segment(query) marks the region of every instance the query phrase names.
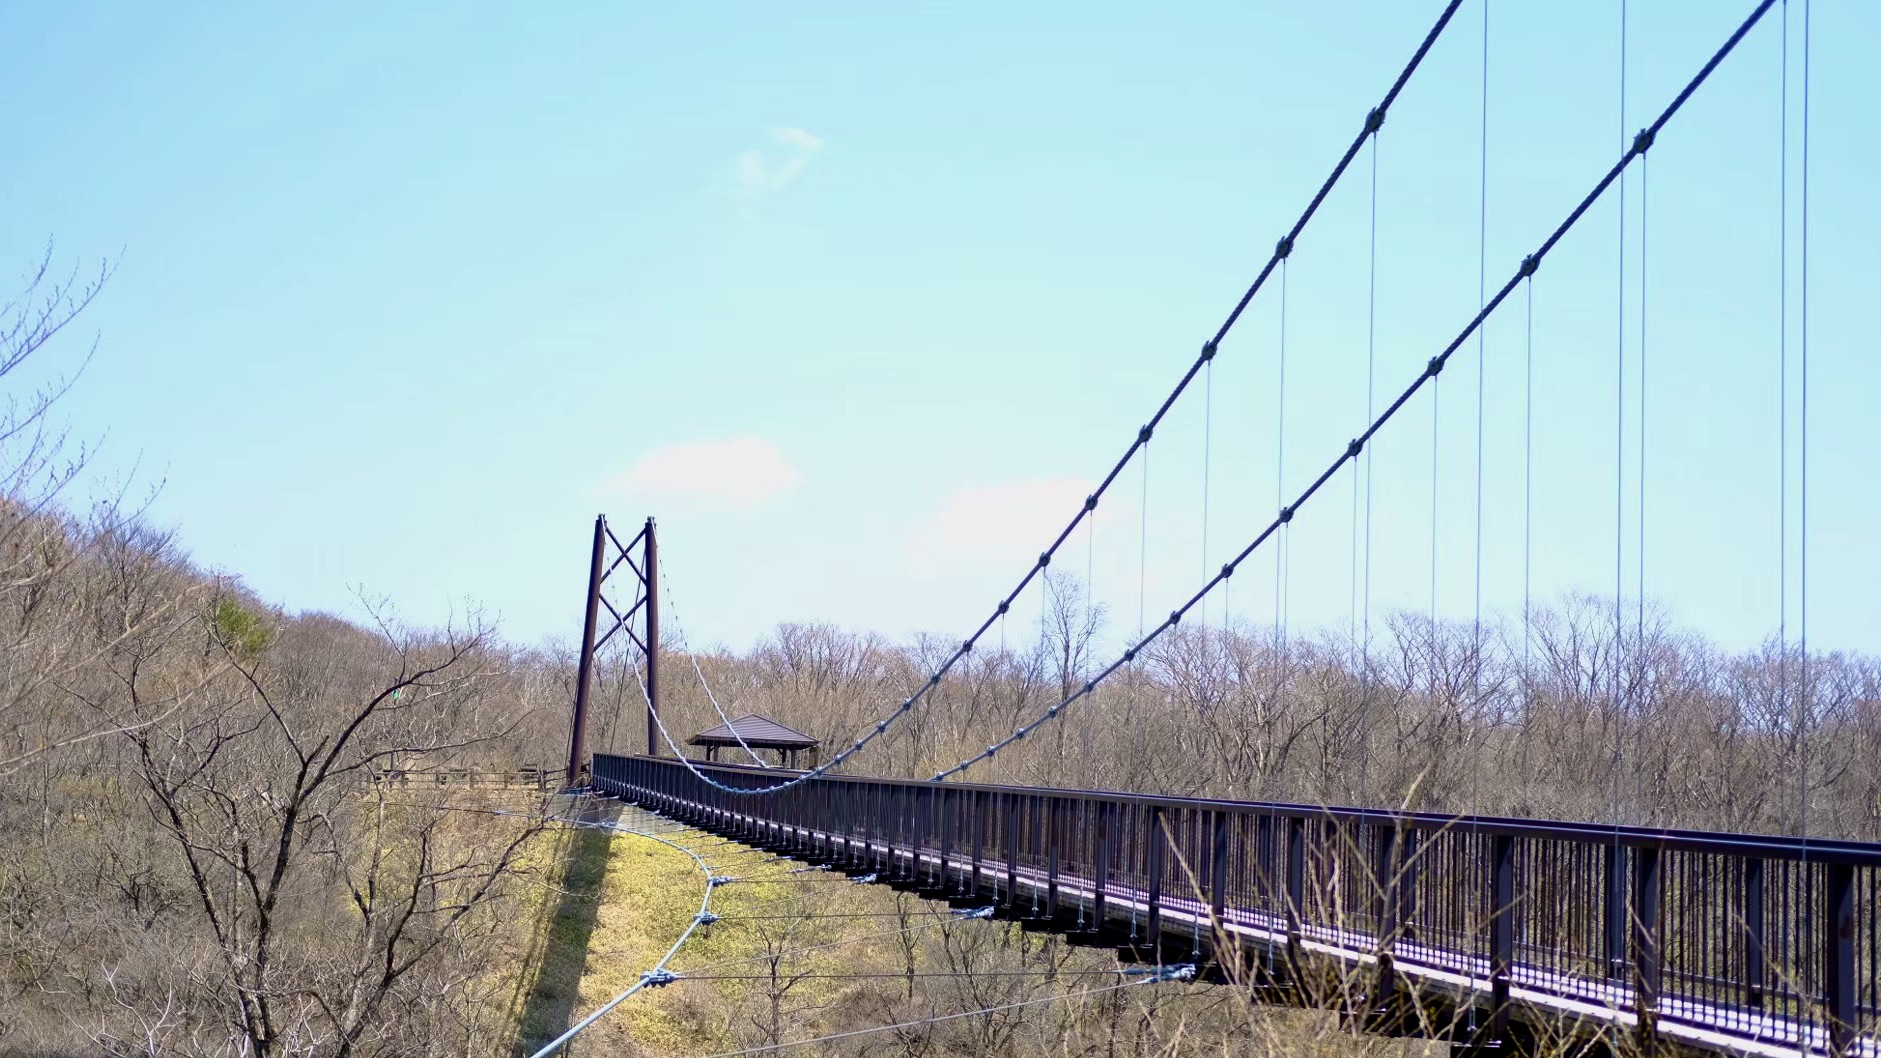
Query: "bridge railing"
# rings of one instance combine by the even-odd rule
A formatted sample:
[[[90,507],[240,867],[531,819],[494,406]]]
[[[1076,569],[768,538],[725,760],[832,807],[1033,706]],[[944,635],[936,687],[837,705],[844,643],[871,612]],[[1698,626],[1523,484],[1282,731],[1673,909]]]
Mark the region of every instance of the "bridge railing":
[[[1881,1020],[1881,845],[1581,823],[1154,796],[1109,792],[834,776],[762,797],[731,796],[669,759],[596,755],[593,775],[602,789],[754,841],[781,845],[799,854],[996,900],[1011,909],[1142,938],[1165,948],[1189,938],[1192,955],[1214,948],[1216,935],[1263,938],[1268,954],[1302,949],[1391,956],[1383,965],[1459,982],[1494,1011],[1505,1010],[1513,993],[1634,1015],[1645,1030],[1681,1036],[1679,1028],[1825,1053],[1852,1054],[1875,1049]],[[720,783],[756,789],[776,785],[781,770],[699,764]]]

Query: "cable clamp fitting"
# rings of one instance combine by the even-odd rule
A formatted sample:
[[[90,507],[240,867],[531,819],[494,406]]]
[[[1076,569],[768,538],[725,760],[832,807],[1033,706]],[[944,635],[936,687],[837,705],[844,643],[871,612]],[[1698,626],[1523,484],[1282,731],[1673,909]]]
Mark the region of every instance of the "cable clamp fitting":
[[[672,983],[678,979],[677,975],[667,970],[654,970],[645,972],[641,976],[640,981],[642,988],[658,988]]]
[[[1349,441],[1347,452],[1347,457],[1354,459],[1362,452],[1363,447],[1363,443],[1361,439],[1355,438]]]
[[[975,908],[969,908],[955,909],[950,913],[953,918],[965,920],[980,919],[989,919],[993,917],[995,909],[992,905]]]
[[[878,881],[879,875],[876,873],[870,873],[853,878],[852,883],[860,885],[872,884]]]
[[[1201,361],[1206,362],[1211,361],[1215,356],[1218,350],[1218,346],[1217,342],[1213,340],[1209,340],[1203,345],[1201,353]]]
[[[1178,624],[1183,613],[1179,610],[1172,610],[1169,616],[1168,622],[1171,627]]]
[[[1278,521],[1282,524],[1290,523],[1294,513],[1294,508],[1290,506],[1281,508]]]
[[[1274,255],[1277,259],[1283,260],[1289,257],[1294,244],[1291,235],[1283,238],[1276,244]]]
[[[708,878],[708,885],[711,887],[717,887],[732,883],[735,879],[730,876],[719,875]]]
[[[707,926],[714,924],[721,921],[721,917],[709,911],[706,911],[699,914],[695,920],[698,925]]]
[[[1235,564],[1231,562],[1224,564],[1221,568],[1220,574],[1221,578],[1225,580],[1232,577],[1235,570]]]
[[[1364,130],[1366,134],[1375,134],[1381,129],[1386,113],[1384,107],[1376,107],[1369,112],[1365,122]]]
[[[1084,510],[1088,512],[1096,510],[1098,499],[1097,495],[1094,493],[1087,496],[1084,506]]]
[[[1044,568],[1048,566],[1052,557],[1049,552],[1039,554],[1038,563],[1038,568]]]
[[[1654,143],[1656,135],[1653,129],[1649,127],[1640,130],[1633,141],[1632,150],[1634,154],[1643,155]]]
[[[1138,444],[1146,444],[1150,441],[1153,431],[1152,427],[1146,424],[1140,428],[1138,438]]]
[[[1428,363],[1426,373],[1427,377],[1434,378],[1438,376],[1444,365],[1444,356],[1438,356],[1430,359]]]
[[[1520,274],[1524,277],[1532,277],[1535,273],[1539,264],[1539,260],[1536,255],[1531,254],[1524,257],[1521,267]]]

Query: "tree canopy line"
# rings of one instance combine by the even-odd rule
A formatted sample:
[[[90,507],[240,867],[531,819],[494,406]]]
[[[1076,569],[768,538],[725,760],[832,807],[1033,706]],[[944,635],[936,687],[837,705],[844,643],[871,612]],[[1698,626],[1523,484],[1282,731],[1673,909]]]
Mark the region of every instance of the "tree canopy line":
[[[1613,598],[1578,595],[1480,626],[1403,612],[1385,616],[1365,647],[1344,632],[1282,635],[1270,627],[1180,625],[1058,718],[960,777],[972,781],[1787,834],[1807,828],[1811,836],[1881,840],[1881,658],[1783,649],[1773,640],[1753,650],[1727,651],[1648,608],[1641,628],[1632,599],[1616,634]],[[1075,579],[1052,574],[1042,634],[1021,648],[976,648],[883,739],[844,770],[927,778],[1036,718],[1083,686],[1110,657],[1097,655],[1106,616]],[[825,624],[786,624],[750,651],[701,654],[695,659],[727,714],[751,710],[845,745],[921,685],[958,643],[938,636],[903,645]],[[601,671],[608,713],[599,743],[641,753],[643,697],[621,658]],[[662,662],[662,709],[676,737],[719,721],[686,658]]]
[[[453,767],[504,769],[557,762],[564,755],[575,665],[572,650],[506,644],[474,611],[445,628],[409,627],[381,600],[361,599],[360,619],[284,611],[193,560],[124,494],[72,509],[88,453],[62,436],[54,412],[70,382],[23,387],[24,367],[69,331],[110,274],[54,271],[50,249],[0,308],[0,381],[12,394],[0,417],[0,1034],[0,1053],[225,1056],[479,1054],[512,1046],[518,972],[530,949],[516,924],[559,884],[556,865],[536,854],[539,820],[437,813],[384,776]],[[1486,629],[1394,614],[1365,649],[1336,635],[1277,637],[1265,629],[1181,626],[1054,724],[966,776],[971,780],[1781,832],[1799,828],[1805,791],[1812,835],[1881,839],[1881,663],[1871,656],[1723,650],[1660,619],[1615,635],[1611,600],[1576,596],[1537,612],[1528,631],[1506,620]],[[694,659],[729,713],[755,711],[829,740],[852,738],[923,681],[957,641],[933,636],[906,644],[826,625],[785,624],[750,650],[698,652],[670,640],[661,693],[676,738],[720,722],[692,669]],[[1094,669],[1106,618],[1074,580],[1052,577],[1044,631],[1030,644],[974,652],[852,770],[924,777],[988,745],[1079,687]],[[595,748],[639,751],[644,701],[623,656],[600,668]]]

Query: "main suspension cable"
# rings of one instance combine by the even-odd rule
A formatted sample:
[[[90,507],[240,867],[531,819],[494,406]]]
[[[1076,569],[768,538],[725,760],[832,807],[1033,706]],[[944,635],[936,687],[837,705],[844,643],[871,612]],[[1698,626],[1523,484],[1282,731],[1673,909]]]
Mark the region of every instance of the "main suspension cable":
[[[699,682],[714,710],[739,746],[759,767],[767,769],[771,767],[751,748],[738,730],[735,723],[721,706],[698,662],[696,651],[688,648],[686,653]],[[668,618],[680,632],[681,640],[684,640],[683,628],[678,619],[669,580],[662,564],[659,574],[665,595],[665,602]]]
[[[1232,576],[1237,567],[1280,530],[1345,464],[1355,461],[1381,429],[1427,384],[1435,380],[1449,359],[1503,303],[1522,281],[1534,274],[1544,259],[1638,157],[1643,156],[1666,126],[1778,0],[1762,0],[1647,128],[1640,129],[1622,155],[1494,294],[1473,318],[1359,436],[1352,439],[1339,455],[1251,541],[1181,605],[1097,675],[1028,724],[976,754],[931,777],[935,782],[960,773],[1031,733],[1039,725],[1056,719],[1066,708],[1090,693],[1114,672],[1134,661],[1138,653],[1176,624],[1209,593]]]
[[[936,781],[963,771],[1027,735],[1036,724],[1055,719],[1068,706],[1091,693],[1116,670],[1135,661],[1138,653],[1179,621],[1273,535],[1349,461],[1354,461],[1389,420],[1440,372],[1449,359],[1539,264],[1637,158],[1643,155],[1662,130],[1777,0],[1762,0],[1670,102],[1651,125],[1641,130],[1627,149],[1460,332],[1357,438],[1254,538],[1186,601],[1080,688],[1047,709],[1038,720],[932,777]],[[734,796],[770,795],[826,774],[885,732],[897,716],[907,714],[1009,606],[1011,595],[918,691],[861,737],[826,763],[783,782],[759,788],[737,787],[718,781],[681,754],[676,761],[710,786]],[[1369,114],[1365,133],[1355,140],[1294,231],[1300,230],[1371,132],[1383,122],[1382,106]],[[1049,563],[1052,554],[1077,524],[1095,508],[1100,494],[1094,491],[1082,509],[1014,590],[1023,590]],[[1462,0],[1452,1],[1386,99],[1392,100]],[[1266,276],[1292,247],[1290,235],[1223,327],[1224,335]],[[1106,478],[1101,488],[1107,488],[1125,463],[1149,438],[1153,426],[1146,425],[1121,461]],[[1192,378],[1213,355],[1215,343],[1211,341],[1184,379]],[[1180,385],[1151,421],[1158,422],[1181,390]],[[657,725],[670,747],[675,744],[662,723]]]

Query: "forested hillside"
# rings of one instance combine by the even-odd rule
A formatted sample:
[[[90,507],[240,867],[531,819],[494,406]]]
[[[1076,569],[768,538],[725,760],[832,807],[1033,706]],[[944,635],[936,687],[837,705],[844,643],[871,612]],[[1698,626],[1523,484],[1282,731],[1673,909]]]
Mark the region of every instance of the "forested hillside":
[[[449,814],[429,778],[447,770],[559,766],[565,756],[573,657],[509,643],[473,612],[446,628],[409,627],[390,603],[364,598],[351,616],[286,612],[186,553],[176,534],[151,526],[130,497],[76,503],[86,456],[56,425],[63,382],[38,390],[12,384],[20,369],[56,353],[75,374],[84,345],[60,340],[109,275],[63,278],[42,266],[0,315],[0,384],[14,385],[0,445],[0,1053],[30,1055],[475,1055],[512,1052],[531,1013],[517,982],[541,978],[544,936],[533,932],[547,900],[567,900],[572,883],[537,796],[508,817]],[[968,775],[988,781],[1781,832],[1827,836],[1881,839],[1881,665],[1874,657],[1725,650],[1658,620],[1615,636],[1612,600],[1577,596],[1479,630],[1401,614],[1379,622],[1366,646],[1336,633],[1184,626],[1035,736]],[[707,684],[727,713],[760,712],[841,746],[889,712],[958,642],[944,637],[903,644],[827,625],[785,624],[750,650],[699,650],[670,640],[660,691],[676,739],[718,722]],[[1082,686],[1115,635],[1075,581],[1052,579],[1046,619],[970,656],[852,771],[924,777],[990,744]],[[600,668],[595,747],[638,753],[645,700],[624,656]],[[895,980],[843,990],[841,1000],[875,1020],[920,1005]],[[1015,1025],[993,1053],[1021,1053],[1038,1028]],[[728,1042],[782,1030],[750,1015]],[[976,1053],[968,1037],[920,1053]],[[1141,1025],[1127,1034],[1138,1054],[1157,1036]],[[1089,1012],[1112,1022],[1135,1015],[1112,1003]],[[1065,1032],[1115,1042],[1118,1033],[1074,1026]],[[969,980],[960,1003],[989,996]],[[1040,957],[1020,942],[1012,961]]]

